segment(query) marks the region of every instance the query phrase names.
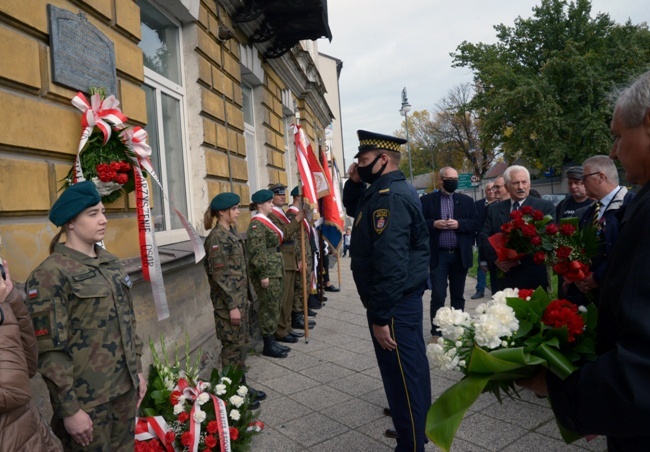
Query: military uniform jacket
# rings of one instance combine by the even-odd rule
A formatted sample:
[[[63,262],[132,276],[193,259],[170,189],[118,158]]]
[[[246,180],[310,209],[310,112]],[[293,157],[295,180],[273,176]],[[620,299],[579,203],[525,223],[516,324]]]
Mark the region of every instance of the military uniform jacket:
[[[417,197],[408,186],[402,171],[393,171],[382,176],[366,189],[359,183],[347,180],[344,190],[345,205],[348,215],[355,216],[350,246],[352,271],[358,293],[374,324],[381,325],[388,324],[397,306],[405,295],[425,288],[428,275],[429,257],[429,236]]]
[[[298,254],[296,251],[296,233],[299,233],[299,223],[290,219],[289,224],[283,221],[274,210],[268,217],[276,226],[282,230],[284,237],[280,247],[282,253],[284,270],[287,271],[298,271],[297,261],[299,260]]]
[[[311,270],[313,258],[314,248],[312,244],[313,239],[310,234],[311,227],[303,220],[304,239],[306,247],[305,248],[305,256],[307,263],[307,268]],[[302,258],[301,235],[299,230],[295,235],[294,243],[295,243],[294,249],[296,254],[297,259],[299,262]],[[296,217],[298,210],[296,207],[289,208],[286,213],[287,217],[293,222]]]
[[[249,259],[248,264],[251,279],[260,280],[267,278],[282,278],[284,274],[282,253],[280,251],[280,239],[276,233],[270,228],[266,226],[260,221],[252,220],[249,225],[247,232],[247,251]]]
[[[218,223],[211,231],[205,241],[204,245],[207,257],[204,262],[209,281],[211,299],[215,310],[230,310],[243,307],[248,301],[248,275],[244,244],[242,239],[232,230],[228,230]]]
[[[140,359],[142,352],[142,342],[136,334],[136,322],[130,293],[131,281],[117,258],[100,247],[96,247],[97,259],[69,248],[62,244],[57,244],[52,254],[31,273],[26,284],[27,302],[34,326],[39,352],[39,370],[48,386],[55,416],[62,418],[73,415],[80,409],[86,410],[114,399],[139,385],[138,373],[143,371]]]

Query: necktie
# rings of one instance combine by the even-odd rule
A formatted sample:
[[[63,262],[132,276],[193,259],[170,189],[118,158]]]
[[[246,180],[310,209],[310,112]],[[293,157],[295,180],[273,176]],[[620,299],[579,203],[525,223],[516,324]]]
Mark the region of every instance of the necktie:
[[[519,202],[517,201],[516,200],[513,204],[512,211],[514,211],[519,210],[520,206]]]
[[[593,227],[597,228],[595,229],[600,229],[599,215],[601,206],[601,202],[596,202],[592,222]]]

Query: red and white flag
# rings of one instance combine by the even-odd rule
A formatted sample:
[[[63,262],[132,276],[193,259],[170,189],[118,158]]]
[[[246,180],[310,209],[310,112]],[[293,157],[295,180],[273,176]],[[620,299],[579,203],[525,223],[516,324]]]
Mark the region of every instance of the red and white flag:
[[[336,190],[331,190],[330,193],[323,197],[322,208],[322,213],[324,221],[321,227],[323,237],[333,248],[338,249],[341,243],[342,239],[343,220],[342,220],[338,201],[336,197]],[[322,149],[321,156],[321,163],[326,178],[330,186],[332,186],[332,179],[326,152]]]
[[[297,125],[293,125],[295,142],[297,163],[303,190],[303,195],[312,208],[316,207],[319,199],[329,194],[330,190],[329,184],[321,166],[313,151],[312,147],[306,135],[301,127]]]

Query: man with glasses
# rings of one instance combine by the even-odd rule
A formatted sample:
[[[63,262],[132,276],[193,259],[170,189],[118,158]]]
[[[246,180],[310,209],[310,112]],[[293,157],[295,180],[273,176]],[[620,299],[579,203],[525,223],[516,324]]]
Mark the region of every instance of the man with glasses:
[[[510,199],[510,194],[507,189],[505,184],[505,180],[503,176],[499,176],[494,180],[493,189],[494,196],[497,201],[504,201]]]
[[[465,305],[464,292],[466,278],[468,270],[473,264],[473,246],[479,223],[478,213],[473,199],[465,194],[455,193],[458,186],[458,173],[454,168],[444,167],[439,172],[439,191],[422,196],[421,200],[422,210],[429,233],[431,254],[429,266],[432,291],[430,310],[430,317],[432,321],[438,310],[445,305],[448,282],[451,306],[456,309],[463,310]],[[432,341],[436,343],[441,334],[432,322],[431,326]]]

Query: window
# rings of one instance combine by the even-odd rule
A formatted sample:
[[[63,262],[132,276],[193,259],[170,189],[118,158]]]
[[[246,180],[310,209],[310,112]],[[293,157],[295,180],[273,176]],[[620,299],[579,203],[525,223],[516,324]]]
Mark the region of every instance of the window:
[[[253,89],[247,85],[242,85],[244,122],[244,135],[246,146],[246,156],[248,171],[248,183],[251,194],[260,189],[259,183],[257,163],[256,140],[255,125]]]
[[[143,52],[145,69],[145,81],[143,87],[146,95],[147,115],[148,123],[146,127],[152,152],[151,160],[168,200],[173,201],[173,207],[188,217],[188,208],[186,167],[185,156],[185,126],[184,105],[185,91],[183,86],[180,26],[145,0],[136,0],[141,10],[141,23],[142,39],[139,45]],[[153,195],[153,213],[156,232],[179,230],[183,227],[155,181],[150,179],[151,191]]]

